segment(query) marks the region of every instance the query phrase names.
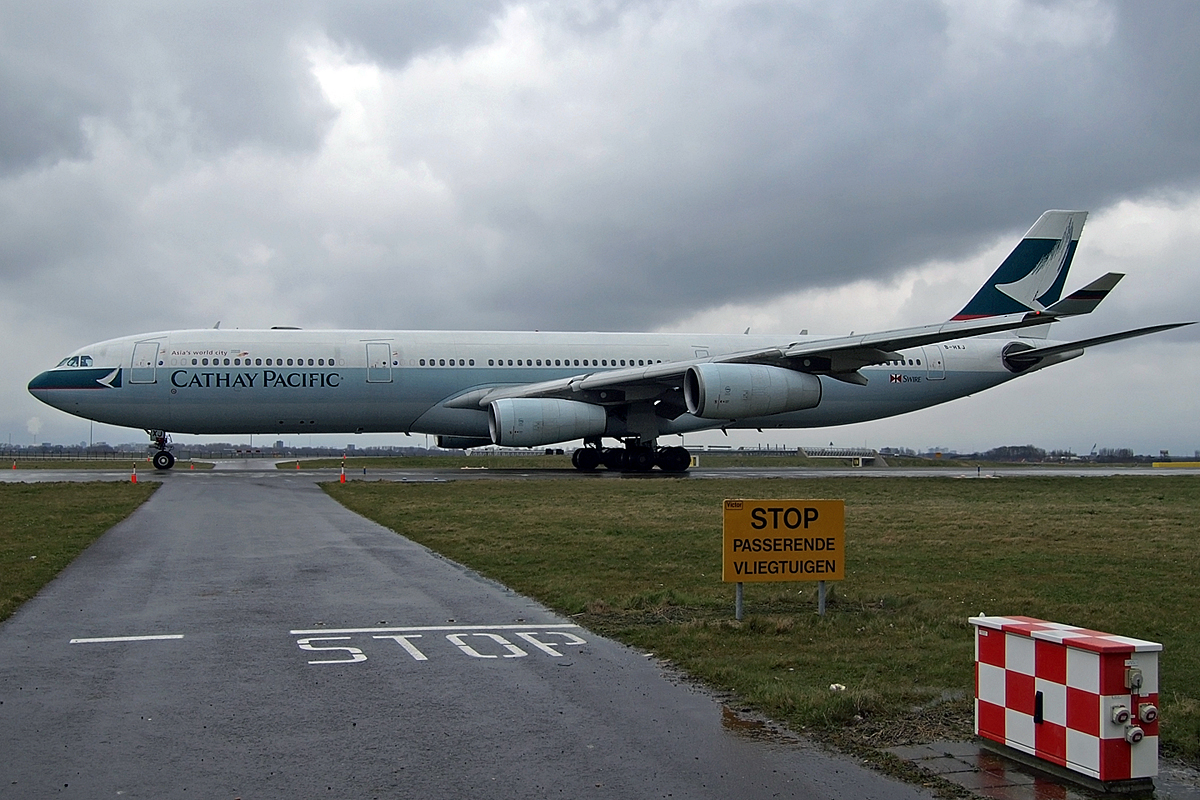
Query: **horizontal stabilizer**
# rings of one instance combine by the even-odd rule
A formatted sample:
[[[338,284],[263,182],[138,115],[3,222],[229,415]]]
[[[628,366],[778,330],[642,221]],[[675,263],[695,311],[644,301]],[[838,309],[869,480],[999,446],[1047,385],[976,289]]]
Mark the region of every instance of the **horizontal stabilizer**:
[[[1056,316],[1071,316],[1091,313],[1125,275],[1119,273],[1107,273],[1107,274],[1049,306],[1044,313]]]

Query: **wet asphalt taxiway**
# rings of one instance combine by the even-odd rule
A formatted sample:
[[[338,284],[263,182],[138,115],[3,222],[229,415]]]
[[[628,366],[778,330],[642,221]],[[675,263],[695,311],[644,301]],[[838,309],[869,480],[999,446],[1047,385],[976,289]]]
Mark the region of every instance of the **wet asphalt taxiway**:
[[[930,796],[800,740],[745,735],[758,729],[647,655],[595,635],[538,605],[340,507],[317,487],[312,473],[222,471],[166,474],[162,488],[130,518],[113,528],[0,627],[0,797],[250,798],[275,797],[917,798]]]

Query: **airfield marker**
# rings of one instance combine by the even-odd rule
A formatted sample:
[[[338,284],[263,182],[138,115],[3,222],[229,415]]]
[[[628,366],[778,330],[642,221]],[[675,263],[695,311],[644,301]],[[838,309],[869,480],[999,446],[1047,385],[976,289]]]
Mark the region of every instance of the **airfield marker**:
[[[341,466],[340,483],[346,483],[345,469],[344,464]]]
[[[137,480],[136,465],[136,461],[133,465],[133,470],[131,478],[131,483],[135,484],[139,481]]]

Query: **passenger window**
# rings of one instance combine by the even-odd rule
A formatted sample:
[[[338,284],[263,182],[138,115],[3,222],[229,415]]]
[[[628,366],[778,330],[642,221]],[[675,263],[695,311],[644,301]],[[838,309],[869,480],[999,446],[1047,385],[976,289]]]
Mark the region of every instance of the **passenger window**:
[[[258,366],[262,366],[262,359],[260,358],[256,358],[254,363]]]
[[[510,359],[508,361],[508,366],[513,366],[513,361],[514,360]]]
[[[468,362],[470,366],[474,366],[475,364],[475,363],[474,359],[469,359],[469,362]]]

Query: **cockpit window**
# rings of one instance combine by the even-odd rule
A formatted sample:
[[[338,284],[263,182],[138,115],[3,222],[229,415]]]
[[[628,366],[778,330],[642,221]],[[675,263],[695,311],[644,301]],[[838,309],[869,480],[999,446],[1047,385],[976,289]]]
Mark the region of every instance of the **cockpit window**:
[[[89,367],[93,366],[93,357],[86,355],[65,358],[58,363],[57,367]]]
[[[92,357],[85,355],[79,357],[80,359],[79,365],[82,367],[91,367],[93,363]]]

